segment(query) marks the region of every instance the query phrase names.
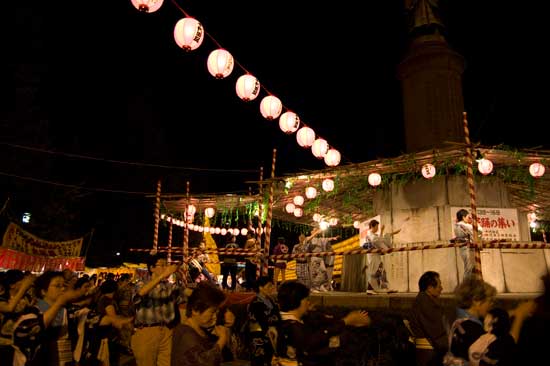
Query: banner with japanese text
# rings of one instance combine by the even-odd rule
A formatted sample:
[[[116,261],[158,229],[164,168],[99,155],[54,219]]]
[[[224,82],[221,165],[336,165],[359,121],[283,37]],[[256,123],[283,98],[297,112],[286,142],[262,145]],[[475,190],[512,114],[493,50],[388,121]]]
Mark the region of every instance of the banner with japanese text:
[[[516,241],[520,239],[520,233],[518,219],[518,211],[514,208],[484,208],[477,208],[478,226],[481,227],[482,239],[487,241],[498,240],[503,240]],[[456,213],[461,209],[465,209],[470,213],[470,207],[451,207],[451,220],[453,229],[456,222]]]
[[[49,241],[39,238],[24,230],[14,223],[10,223],[6,229],[3,238],[2,247],[15,250],[21,252],[32,255],[51,257],[79,257],[81,252],[83,238],[66,241]]]
[[[0,268],[5,269],[17,269],[25,271],[38,272],[43,272],[48,270],[59,271],[67,268],[73,271],[84,271],[85,267],[85,257],[52,257],[32,255],[9,249],[0,246]]]

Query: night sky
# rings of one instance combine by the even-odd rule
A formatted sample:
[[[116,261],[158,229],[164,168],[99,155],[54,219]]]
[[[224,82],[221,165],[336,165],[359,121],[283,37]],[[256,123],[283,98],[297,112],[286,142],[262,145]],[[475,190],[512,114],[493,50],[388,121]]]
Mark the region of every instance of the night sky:
[[[339,1],[335,3],[242,0],[225,2],[207,0],[175,1],[186,13],[200,20],[208,34],[200,48],[188,53],[178,48],[173,38],[173,26],[184,14],[169,0],[154,14],[139,13],[128,0],[117,0],[99,4],[77,1],[52,6],[49,2],[15,1],[14,25],[7,43],[8,77],[15,90],[1,107],[0,176],[2,206],[9,197],[3,220],[19,220],[21,212],[33,212],[33,224],[27,228],[40,237],[55,239],[69,239],[94,232],[88,254],[90,264],[106,264],[117,250],[125,255],[128,248],[150,247],[153,233],[153,201],[143,194],[154,192],[158,178],[163,180],[163,192],[183,193],[189,179],[192,193],[214,192],[246,192],[262,165],[268,175],[273,147],[278,149],[276,175],[326,167],[296,143],[295,135],[283,135],[277,121],[267,122],[259,112],[259,103],[268,90],[282,100],[284,107],[295,111],[303,121],[343,154],[342,164],[400,155],[404,152],[401,92],[395,69],[407,50],[407,20],[402,1]],[[473,141],[488,145],[503,143],[515,147],[548,147],[545,131],[547,116],[542,67],[543,44],[536,9],[514,7],[498,1],[440,1],[446,10],[447,38],[452,47],[465,57],[464,96]],[[238,64],[227,79],[217,81],[206,71],[206,59],[217,43],[231,52]],[[234,94],[235,81],[246,70],[258,77],[263,89],[256,101],[245,103]]]

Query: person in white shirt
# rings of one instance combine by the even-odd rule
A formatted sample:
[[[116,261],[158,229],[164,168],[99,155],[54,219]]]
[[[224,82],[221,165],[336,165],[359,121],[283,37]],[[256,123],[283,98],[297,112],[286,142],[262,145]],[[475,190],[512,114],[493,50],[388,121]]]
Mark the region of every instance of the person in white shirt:
[[[378,292],[384,292],[389,293],[398,291],[391,289],[387,280],[384,267],[380,253],[371,253],[367,255],[367,294],[375,294]],[[400,232],[400,229],[388,234],[384,235],[384,225],[380,226],[378,220],[371,220],[369,223],[369,228],[367,236],[367,241],[371,243],[374,248],[381,249],[388,249],[392,246],[391,241],[392,236]]]
[[[473,242],[473,231],[472,218],[468,210],[462,209],[456,212],[456,222],[454,227],[455,239],[459,241]],[[474,264],[470,250],[469,246],[464,246],[459,249],[460,251],[460,255],[463,261],[464,265],[464,272],[463,279],[467,279],[472,275]],[[478,227],[478,236],[481,237],[481,227]]]

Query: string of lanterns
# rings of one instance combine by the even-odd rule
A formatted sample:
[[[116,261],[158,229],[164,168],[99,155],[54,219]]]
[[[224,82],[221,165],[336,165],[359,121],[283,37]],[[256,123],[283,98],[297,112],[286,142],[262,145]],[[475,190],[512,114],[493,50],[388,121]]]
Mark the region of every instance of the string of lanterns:
[[[288,109],[283,113],[283,104],[281,100],[262,86],[258,79],[235,61],[230,52],[220,46],[218,42],[205,32],[204,28],[198,20],[190,16],[172,0],[175,5],[184,13],[185,17],[179,20],[174,27],[174,38],[177,45],[185,51],[192,51],[200,47],[204,40],[205,34],[209,36],[219,47],[210,53],[207,60],[207,69],[212,76],[217,79],[224,79],[231,74],[236,64],[246,72],[238,78],[235,86],[236,94],[242,101],[249,102],[255,100],[263,88],[268,95],[261,100],[259,109],[262,116],[269,121],[279,119],[279,128],[286,134],[290,135],[296,132],[296,138],[298,145],[304,148],[310,148],[313,155],[319,159],[323,159],[326,165],[332,167],[339,165],[341,160],[341,153],[329,144],[327,140],[318,136],[312,128],[307,126],[294,111]],[[138,10],[145,13],[153,13],[160,9],[164,0],[131,0],[134,7]]]

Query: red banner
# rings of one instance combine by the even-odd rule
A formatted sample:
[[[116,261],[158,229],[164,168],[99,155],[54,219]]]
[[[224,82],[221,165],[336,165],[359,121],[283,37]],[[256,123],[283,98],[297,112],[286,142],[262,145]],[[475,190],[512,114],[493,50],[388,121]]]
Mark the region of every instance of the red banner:
[[[19,269],[24,271],[41,272],[49,270],[60,271],[66,268],[70,269],[73,271],[83,271],[85,267],[85,257],[49,257],[32,255],[1,247],[0,248],[0,268],[9,269]]]

